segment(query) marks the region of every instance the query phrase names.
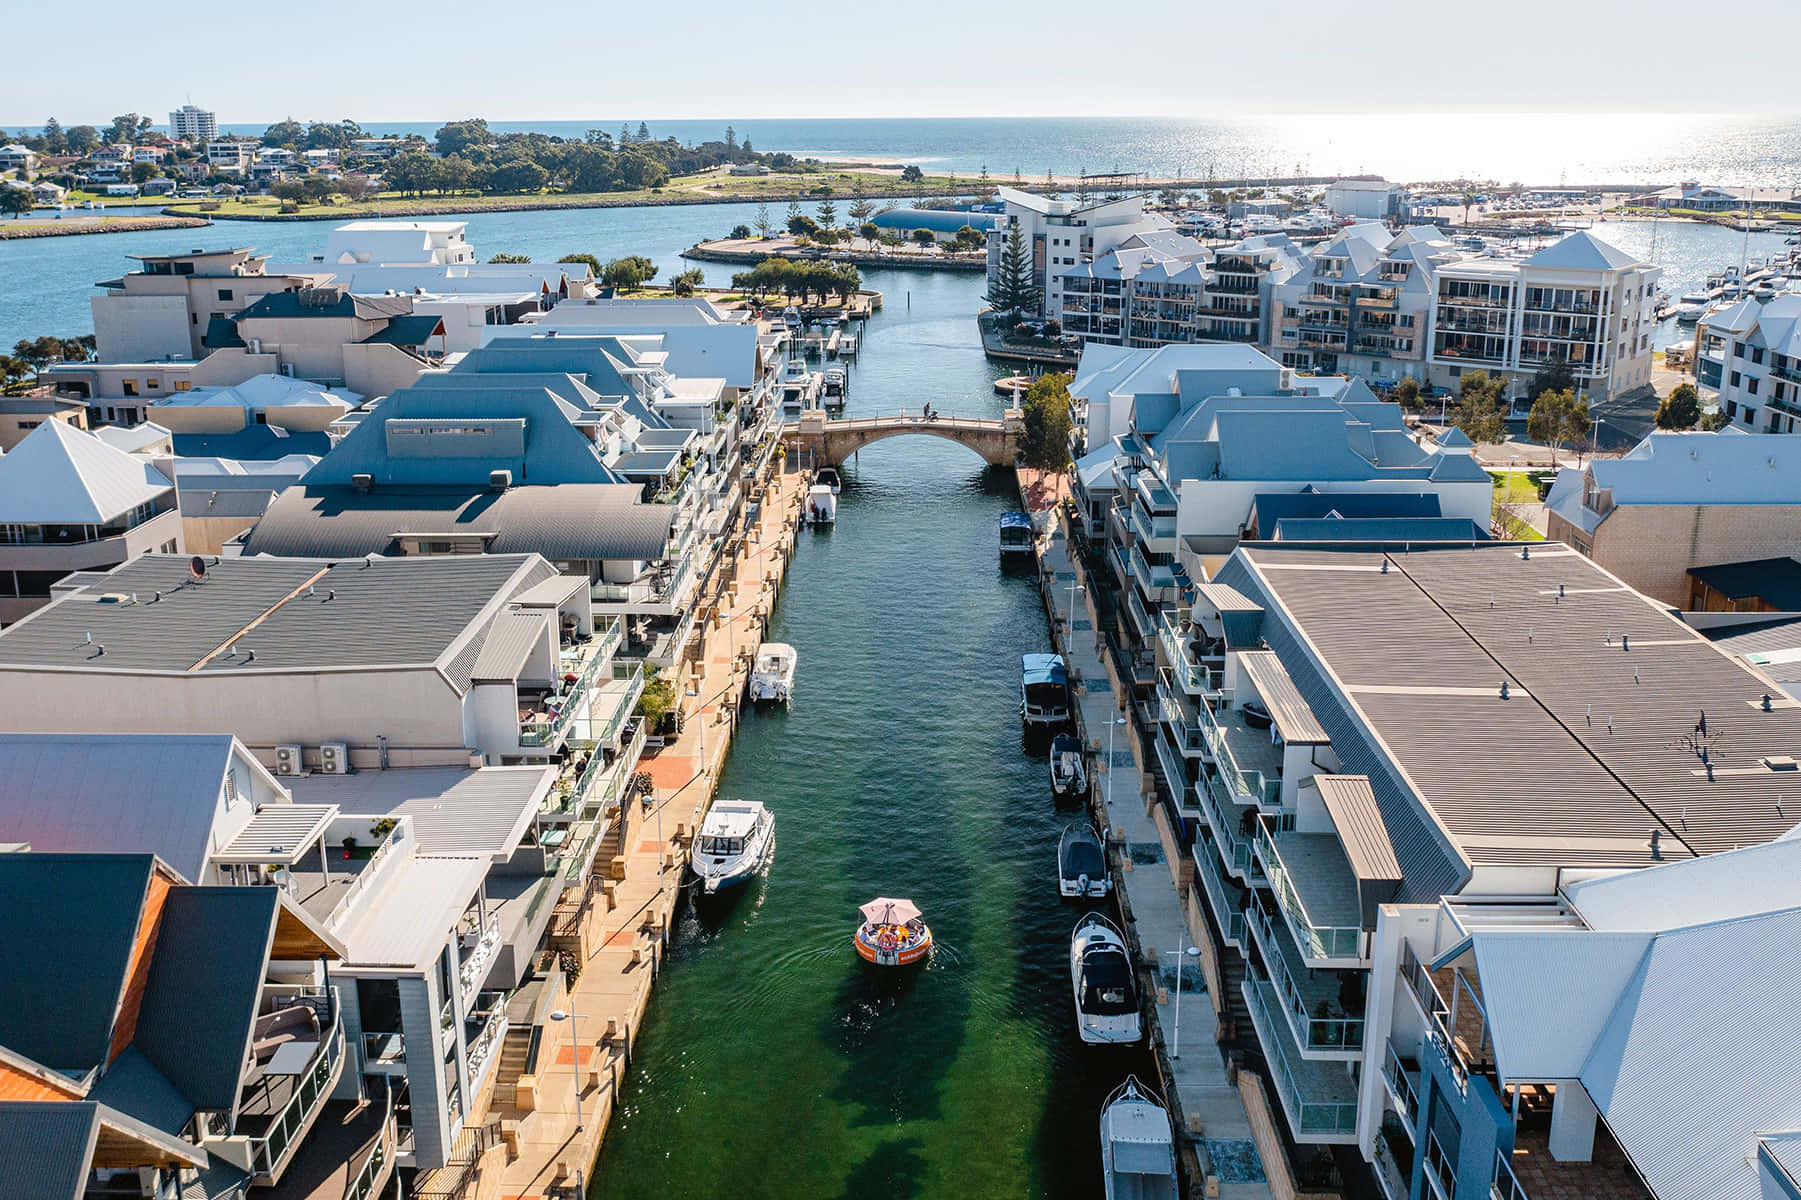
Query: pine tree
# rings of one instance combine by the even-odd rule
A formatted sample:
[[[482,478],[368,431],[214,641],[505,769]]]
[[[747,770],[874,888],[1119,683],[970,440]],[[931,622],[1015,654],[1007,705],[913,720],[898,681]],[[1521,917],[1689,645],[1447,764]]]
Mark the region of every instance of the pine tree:
[[[630,130],[627,124],[622,123],[617,145],[623,146],[629,144],[631,140]]]
[[[797,200],[790,200],[786,214],[786,222],[792,222],[803,215],[799,204]]]
[[[650,141],[650,132],[646,123],[641,121],[636,134],[636,141],[641,142],[646,142]]]
[[[987,299],[996,311],[1016,316],[1028,312],[1038,312],[1040,305],[1040,295],[1034,274],[1032,260],[1021,227],[1016,223],[1011,227],[1004,244],[996,272],[990,282]]]
[[[737,147],[735,129],[730,125],[728,125],[725,132],[725,139],[728,156],[735,154]]]
[[[817,207],[817,217],[821,226],[827,229],[835,228],[837,217],[837,209],[833,200],[828,196],[820,201]]]
[[[766,239],[770,237],[773,229],[766,202],[759,200],[755,220],[755,227],[761,236]]]

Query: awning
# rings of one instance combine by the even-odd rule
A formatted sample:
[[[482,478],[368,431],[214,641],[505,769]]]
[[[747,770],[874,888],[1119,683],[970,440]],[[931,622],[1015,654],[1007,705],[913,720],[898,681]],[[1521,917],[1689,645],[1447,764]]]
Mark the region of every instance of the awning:
[[[338,806],[319,806],[279,803],[265,805],[225,846],[210,856],[215,864],[259,865],[270,864],[292,867],[322,838],[325,830],[339,814]]]

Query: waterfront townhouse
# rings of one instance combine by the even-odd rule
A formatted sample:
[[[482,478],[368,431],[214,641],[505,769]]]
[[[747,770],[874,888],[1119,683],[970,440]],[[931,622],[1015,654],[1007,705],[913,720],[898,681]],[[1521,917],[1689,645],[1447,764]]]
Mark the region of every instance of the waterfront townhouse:
[[[1427,331],[1434,305],[1434,272],[1439,266],[1463,257],[1440,232],[1431,226],[1412,227],[1393,235],[1381,224],[1370,222],[1354,225],[1308,252],[1293,275],[1273,285],[1269,352],[1286,366],[1322,374],[1341,373],[1390,384],[1404,377],[1425,379],[1428,347]]]
[[[184,548],[175,485],[169,477],[141,457],[116,448],[98,436],[63,420],[46,420],[0,459],[0,625],[17,621],[48,602],[53,590],[70,572],[106,569],[145,552],[173,553]]]
[[[8,982],[0,1019],[0,1190],[17,1197],[139,1196],[167,1200],[196,1196],[234,1200],[277,1186],[290,1175],[310,1179],[330,1158],[312,1160],[328,1123],[347,1118],[374,1135],[336,1159],[348,1176],[366,1179],[368,1196],[393,1176],[392,1127],[384,1125],[385,1102],[365,1103],[346,1062],[341,990],[330,973],[345,943],[278,888],[192,886],[153,854],[12,853],[0,854],[0,899],[7,913],[8,936],[0,941],[0,973]]]
[[[1801,974],[1795,951],[1801,923],[1794,880],[1801,869],[1801,840],[1790,838],[1615,874],[1565,871],[1556,891],[1501,903],[1447,896],[1436,905],[1398,905],[1381,913],[1375,937],[1384,960],[1399,960],[1382,1074],[1364,1085],[1383,1113],[1374,1153],[1388,1195],[1402,1195],[1424,1175],[1414,1194],[1432,1196],[1484,1192],[1513,1200],[1565,1195],[1645,1197],[1649,1200],[1751,1200],[1794,1196],[1801,1173],[1801,1094],[1790,1084],[1801,1064],[1792,1039],[1781,1036]]]
[[[97,285],[104,293],[91,299],[98,361],[105,363],[152,363],[164,360],[196,360],[205,356],[205,341],[214,321],[231,318],[269,293],[291,291],[309,282],[306,278],[265,272],[266,259],[247,246],[173,254],[132,256],[140,265],[139,269]]]
[[[1207,290],[1196,320],[1199,340],[1242,342],[1266,346],[1270,343],[1275,287],[1300,269],[1301,250],[1285,233],[1251,236],[1215,251]]]
[[[205,160],[211,171],[217,174],[241,177],[247,174],[255,158],[256,151],[261,148],[260,143],[253,140],[208,140],[205,149]]]
[[[1292,1144],[1356,1144],[1392,1200],[1479,1194],[1529,1196],[1497,1168],[1532,1154],[1567,1164],[1608,1155],[1582,1135],[1611,1100],[1594,1077],[1503,1062],[1502,1079],[1484,1077],[1500,1040],[1482,1036],[1483,990],[1447,973],[1480,923],[1510,920],[1583,878],[1709,855],[1781,837],[1796,822],[1785,805],[1801,714],[1766,678],[1727,657],[1672,615],[1570,549],[1549,543],[1374,547],[1275,542],[1241,546],[1185,608],[1163,645],[1174,688],[1154,718],[1180,757],[1159,753],[1160,806],[1192,823],[1194,843],[1178,874],[1221,1021],[1252,1043]],[[1702,987],[1683,1000],[1686,1053],[1726,1062],[1743,1050],[1727,1024],[1694,1019]],[[1535,1019],[1551,1040],[1601,1032],[1588,1018],[1554,1007]],[[1603,1024],[1620,991],[1597,986],[1586,1010]],[[1677,1166],[1689,1154],[1665,1123],[1657,1137]]]
[[[1801,444],[1785,435],[1693,432],[1653,432],[1625,455],[1561,470],[1547,498],[1548,536],[1570,545],[1637,590],[1680,608],[1699,608],[1696,571],[1792,554],[1801,543]]]
[[[1482,370],[1520,388],[1538,371],[1558,361],[1569,364],[1579,390],[1598,403],[1650,384],[1656,285],[1662,271],[1584,231],[1578,231],[1523,259],[1476,257],[1438,266],[1428,362],[1433,385],[1454,388],[1464,371]]]
[[[1053,267],[1045,300],[1045,316],[1062,322],[1065,333],[1084,341],[1112,345],[1152,346],[1196,341],[1196,312],[1202,306],[1211,254],[1200,242],[1170,230],[1135,235],[1120,245],[1076,265]]]
[[[1091,262],[1136,235],[1172,228],[1170,221],[1144,211],[1144,195],[1090,203],[1074,200],[1058,200],[1002,186],[996,193],[1005,210],[987,234],[987,274],[991,284],[998,278],[1003,251],[1014,229],[1019,230],[1029,252],[1034,284],[1043,298],[1052,292],[1052,277],[1064,269]]]
[[[1795,433],[1801,414],[1801,296],[1784,294],[1763,302],[1748,296],[1725,309],[1704,316],[1697,326],[1694,367],[1698,383],[1717,390],[1716,404],[1733,428],[1759,433]]]
[[[540,556],[520,554],[330,560],[262,556],[203,560],[153,554],[66,581],[55,601],[0,634],[0,729],[61,732],[76,712],[91,729],[175,733],[230,730],[280,774],[347,771],[370,766],[467,764],[472,755],[493,763],[546,762],[563,754],[571,738],[615,746],[642,684],[642,669],[612,663],[622,632],[616,622],[594,622],[584,579],[562,575]]]
[[[468,1115],[499,1082],[500,1050],[513,1024],[529,1039],[547,978],[540,947],[554,923],[580,928],[596,852],[620,810],[618,789],[635,763],[595,747],[554,766],[383,768],[274,777],[229,736],[0,735],[0,828],[8,840],[39,850],[149,850],[201,882],[277,893],[342,943],[330,975],[343,1039],[344,1079],[322,1090],[335,1100],[394,1099],[384,1116],[390,1159],[410,1168],[440,1165]],[[338,1153],[340,1169],[355,1162],[339,1135],[320,1153]]]

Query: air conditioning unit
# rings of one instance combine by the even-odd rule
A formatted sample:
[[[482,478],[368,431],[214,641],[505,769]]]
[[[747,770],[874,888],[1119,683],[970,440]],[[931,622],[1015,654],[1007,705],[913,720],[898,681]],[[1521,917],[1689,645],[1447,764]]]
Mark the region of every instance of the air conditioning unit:
[[[298,776],[303,774],[302,749],[300,745],[278,745],[275,749],[275,766],[276,774],[282,776]]]
[[[347,744],[341,743],[325,743],[320,746],[320,765],[323,773],[333,775],[344,775],[350,773],[350,767]]]

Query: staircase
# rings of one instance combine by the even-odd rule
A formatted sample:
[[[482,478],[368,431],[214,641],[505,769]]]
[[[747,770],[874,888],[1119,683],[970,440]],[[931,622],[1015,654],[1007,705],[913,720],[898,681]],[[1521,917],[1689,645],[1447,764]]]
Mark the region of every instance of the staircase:
[[[528,1024],[510,1026],[504,1039],[496,1069],[496,1079],[494,1091],[495,1101],[492,1106],[496,1109],[513,1109],[517,1081],[527,1072],[533,1028]]]
[[[1225,945],[1220,959],[1224,994],[1221,1015],[1222,1028],[1229,1020],[1235,1032],[1234,1040],[1255,1042],[1256,1038],[1242,986],[1247,974],[1247,965],[1241,953]]]

